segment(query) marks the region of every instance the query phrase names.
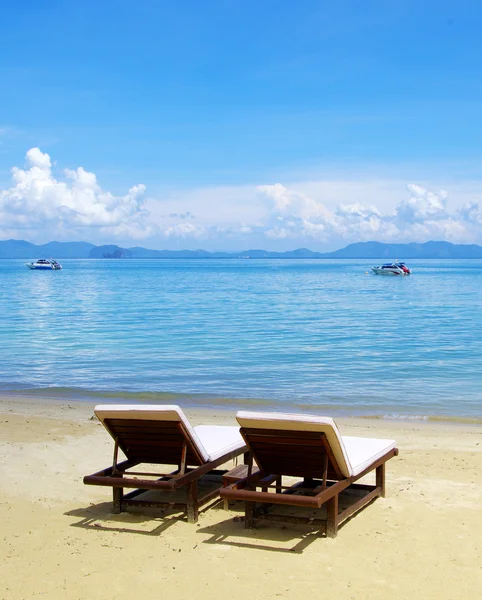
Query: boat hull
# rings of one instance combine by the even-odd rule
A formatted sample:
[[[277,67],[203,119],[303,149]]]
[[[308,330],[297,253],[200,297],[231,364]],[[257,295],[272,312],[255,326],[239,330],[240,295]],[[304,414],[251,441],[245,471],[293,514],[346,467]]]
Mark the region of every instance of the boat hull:
[[[57,270],[52,267],[37,266],[33,266],[27,265],[31,270]]]
[[[32,270],[59,270],[63,267],[56,261],[52,260],[50,261],[43,261],[45,260],[29,263],[25,263],[25,266]]]
[[[405,264],[398,261],[394,263],[387,263],[383,265],[375,266],[372,267],[372,271],[374,274],[386,276],[392,276],[409,275],[411,272],[409,268]]]
[[[373,267],[375,268],[372,268],[373,273],[377,275],[388,276],[402,276],[406,274],[401,270],[397,271],[392,271],[388,269],[380,269]]]

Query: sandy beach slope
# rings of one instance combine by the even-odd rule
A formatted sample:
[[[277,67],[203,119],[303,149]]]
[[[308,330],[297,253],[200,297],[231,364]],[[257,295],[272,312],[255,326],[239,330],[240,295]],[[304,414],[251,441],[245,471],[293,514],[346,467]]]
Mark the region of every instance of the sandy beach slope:
[[[477,427],[344,419],[338,421],[343,434],[395,438],[401,454],[387,464],[387,498],[378,500],[341,528],[335,540],[319,537],[306,527],[261,522],[255,531],[245,531],[238,517],[242,506],[224,512],[220,503],[202,513],[196,527],[178,516],[158,517],[139,512],[111,515],[111,489],[84,486],[81,477],[111,463],[112,443],[102,426],[92,418],[93,405],[42,401],[5,397],[0,400],[0,596],[1,600],[36,598],[74,599],[191,598],[202,599],[281,598],[392,599],[477,600],[482,597],[482,429]],[[193,424],[205,423],[234,424],[234,411],[228,415],[185,409]]]

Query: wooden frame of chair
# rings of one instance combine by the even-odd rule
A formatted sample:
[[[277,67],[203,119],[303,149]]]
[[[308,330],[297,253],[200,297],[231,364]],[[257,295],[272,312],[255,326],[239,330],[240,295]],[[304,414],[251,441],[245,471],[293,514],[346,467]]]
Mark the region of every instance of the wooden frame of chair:
[[[114,453],[112,466],[84,477],[84,484],[113,487],[113,513],[120,513],[128,506],[154,506],[163,509],[186,509],[188,522],[193,523],[197,521],[200,507],[218,496],[222,483],[220,478],[219,487],[202,496],[198,496],[198,483],[201,477],[209,474],[222,476],[226,471],[215,468],[246,452],[246,447],[231,451],[213,461],[205,462],[181,421],[166,421],[155,419],[147,419],[107,418],[104,423],[114,438]],[[185,501],[165,502],[135,499],[141,494],[149,490],[171,492],[184,487],[186,491]],[[149,471],[131,471],[140,464],[176,465],[176,469],[168,473],[156,473]],[[118,449],[123,451],[127,460],[118,463]],[[124,488],[134,488],[132,492],[124,495]]]
[[[316,523],[327,537],[335,537],[340,525],[379,496],[385,497],[385,465],[388,460],[398,454],[398,449],[394,448],[376,460],[359,474],[347,477],[343,475],[334,456],[325,434],[321,432],[281,430],[241,427],[241,433],[249,448],[247,477],[221,490],[219,495],[228,500],[241,500],[245,502],[245,525],[247,529],[254,527],[257,520],[266,519],[277,521],[299,523]],[[327,512],[326,519],[322,519],[281,515],[267,512],[269,505],[285,505],[316,509],[321,508],[325,503]],[[339,494],[348,488],[356,489],[365,492],[364,496],[344,510],[339,511]],[[374,470],[376,474],[375,485],[354,483]],[[288,486],[282,485],[284,476],[303,478],[301,482]],[[252,473],[253,461],[257,464],[260,470],[256,473]],[[257,504],[262,504],[265,510],[259,511]]]

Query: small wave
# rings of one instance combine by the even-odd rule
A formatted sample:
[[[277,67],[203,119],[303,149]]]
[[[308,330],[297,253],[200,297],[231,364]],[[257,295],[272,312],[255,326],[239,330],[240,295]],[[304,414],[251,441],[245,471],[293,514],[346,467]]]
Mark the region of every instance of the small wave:
[[[49,387],[47,388],[36,388],[6,389],[0,390],[0,394],[25,397],[32,397],[45,400],[92,401],[96,402],[106,400],[121,401],[128,401],[132,403],[148,403],[152,404],[175,403],[185,406],[213,407],[230,406],[242,407],[246,406],[257,407],[268,407],[275,408],[280,405],[272,400],[260,398],[245,398],[227,397],[223,395],[175,393],[171,392],[148,392],[137,391],[133,392],[122,390],[117,391],[107,390],[97,390],[69,387]]]
[[[418,415],[398,413],[394,414],[380,414],[360,415],[359,418],[370,420],[374,419],[378,420],[416,421],[435,422],[459,424],[482,425],[482,418],[476,417],[471,417],[448,415]]]
[[[305,413],[338,417],[347,417],[371,420],[387,420],[411,422],[434,422],[471,425],[482,425],[482,416],[448,415],[428,415],[397,412],[372,412],[373,408],[357,406],[347,403],[346,399],[331,397],[329,402],[318,403],[284,399],[280,400],[256,397],[236,397],[221,395],[172,393],[174,392],[95,390],[70,387],[49,387],[45,388],[0,389],[0,395],[19,396],[25,398],[34,398],[40,400],[56,400],[86,402],[99,402],[106,401],[146,404],[176,404],[185,407],[240,410],[238,409],[264,410],[300,414]]]

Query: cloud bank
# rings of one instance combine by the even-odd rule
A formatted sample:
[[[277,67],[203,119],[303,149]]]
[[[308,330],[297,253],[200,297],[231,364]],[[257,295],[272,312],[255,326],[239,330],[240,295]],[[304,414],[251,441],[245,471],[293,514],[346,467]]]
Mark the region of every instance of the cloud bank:
[[[119,237],[124,236],[133,239],[149,237],[154,232],[149,222],[149,214],[143,206],[144,185],[133,186],[124,196],[116,196],[101,189],[94,174],[80,167],[74,170],[64,169],[62,180],[57,179],[52,173],[52,163],[49,155],[41,152],[39,148],[31,148],[26,155],[26,169],[13,167],[12,172],[13,186],[0,192],[0,227],[4,238],[9,235],[31,234],[36,238],[40,230],[45,230],[61,239],[91,233],[97,229],[100,235]]]
[[[443,240],[458,243],[467,243],[480,242],[482,238],[482,202],[474,200],[451,213],[447,207],[447,194],[444,190],[433,192],[415,184],[407,184],[406,189],[407,197],[403,198],[394,209],[384,212],[371,203],[340,203],[335,210],[328,210],[321,200],[317,201],[278,183],[258,187],[258,192],[268,199],[275,219],[266,230],[266,236],[276,238],[311,239],[328,243],[332,240],[349,242],[374,240],[388,242],[424,242],[430,240]]]
[[[55,170],[49,155],[33,147],[26,154],[25,168],[12,167],[12,187],[0,191],[0,238],[16,237],[38,242],[54,239],[81,239],[98,243],[116,242],[124,246],[139,239],[151,248],[167,248],[246,249],[252,247],[283,249],[305,246],[315,249],[334,249],[351,242],[375,240],[389,242],[444,240],[456,243],[482,243],[482,202],[476,197],[454,209],[449,208],[447,192],[443,190],[435,192],[419,185],[397,183],[397,201],[388,206],[384,196],[387,182],[381,182],[378,188],[365,182],[304,182],[288,185],[279,183],[260,185],[181,191],[157,198],[145,198],[145,185],[139,184],[130,188],[125,195],[117,196],[101,188],[94,173],[88,172],[84,168]],[[344,201],[330,202],[329,192],[334,190],[333,194]]]

